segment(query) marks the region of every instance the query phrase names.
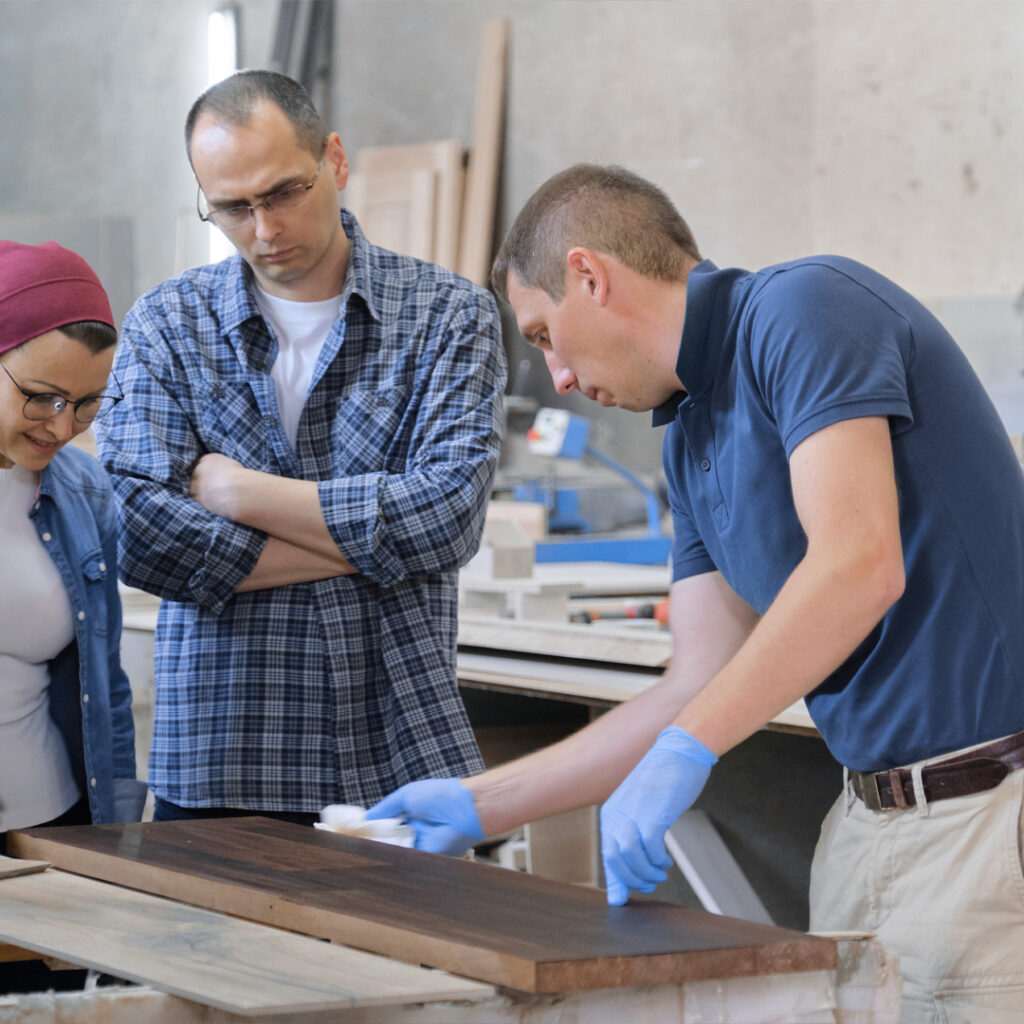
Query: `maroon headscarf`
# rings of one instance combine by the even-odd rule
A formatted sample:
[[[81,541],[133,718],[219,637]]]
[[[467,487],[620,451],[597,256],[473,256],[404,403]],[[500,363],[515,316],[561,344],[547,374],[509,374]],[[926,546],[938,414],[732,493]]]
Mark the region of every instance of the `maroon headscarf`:
[[[79,321],[99,321],[116,329],[108,297],[96,274],[80,256],[52,241],[39,245],[28,245],[6,240],[0,242],[0,354],[52,330]]]

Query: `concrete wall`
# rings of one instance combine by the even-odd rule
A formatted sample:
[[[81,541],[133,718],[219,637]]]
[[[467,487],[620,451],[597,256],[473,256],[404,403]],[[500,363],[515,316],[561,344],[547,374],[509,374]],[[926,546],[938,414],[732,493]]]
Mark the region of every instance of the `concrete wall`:
[[[578,160],[622,163],[663,185],[692,225],[704,253],[721,265],[755,267],[814,252],[838,252],[872,263],[947,316],[1014,433],[1024,430],[1024,329],[1012,301],[1024,285],[1024,190],[1019,185],[1024,159],[1024,3],[993,0],[857,0],[714,0],[602,2],[399,0],[383,4],[341,0],[338,5],[334,106],[336,123],[350,151],[369,145],[459,136],[469,144],[479,26],[490,17],[511,19],[511,43],[500,227],[507,228],[525,199],[549,175]],[[657,467],[660,440],[638,416],[595,408],[583,399],[557,400],[536,357],[527,389],[548,404],[566,404],[594,418],[596,437],[638,468]],[[531,355],[509,331],[514,365]]]
[[[1013,432],[1024,431],[1024,329],[1012,303],[1024,283],[1024,116],[1024,0],[663,0],[337,0],[331,116],[348,148],[457,136],[469,144],[480,25],[490,17],[511,19],[507,128],[499,227],[506,228],[523,201],[548,175],[579,159],[623,163],[663,185],[689,219],[705,254],[720,263],[752,267],[817,251],[837,251],[871,263],[926,300],[951,321]],[[5,129],[0,145],[0,216],[129,217],[133,224],[132,287],[138,293],[204,254],[205,236],[193,218],[194,186],[181,145],[181,124],[190,103],[206,83],[206,18],[218,0],[0,0],[0,101]],[[596,418],[596,437],[640,468],[657,467],[658,439],[638,416],[597,409],[577,397],[568,404]],[[277,9],[275,0],[242,0],[243,61],[251,67],[267,63]],[[539,363],[525,387],[547,404],[557,404]],[[513,366],[530,355],[510,331]]]

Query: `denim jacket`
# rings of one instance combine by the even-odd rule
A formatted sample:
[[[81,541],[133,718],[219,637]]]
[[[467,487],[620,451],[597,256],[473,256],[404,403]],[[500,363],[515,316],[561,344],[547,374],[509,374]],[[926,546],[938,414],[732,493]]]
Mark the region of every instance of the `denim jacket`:
[[[141,815],[147,787],[136,779],[130,683],[120,664],[121,611],[116,568],[117,532],[116,510],[108,477],[93,457],[76,447],[63,447],[42,472],[38,494],[29,515],[45,548],[49,551],[68,593],[76,638],[50,662],[49,710],[66,743],[74,775],[82,795],[87,795],[93,823],[137,821]]]

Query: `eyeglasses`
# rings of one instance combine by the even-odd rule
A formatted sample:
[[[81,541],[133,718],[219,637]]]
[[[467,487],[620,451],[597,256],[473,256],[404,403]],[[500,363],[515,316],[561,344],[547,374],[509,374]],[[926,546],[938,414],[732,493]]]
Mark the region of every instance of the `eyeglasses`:
[[[326,151],[321,157],[315,174],[308,184],[295,184],[266,195],[263,199],[253,204],[242,202],[232,203],[209,210],[204,214],[202,204],[205,200],[201,187],[197,187],[197,212],[201,221],[213,223],[223,230],[236,230],[248,224],[254,215],[255,210],[262,207],[269,213],[285,213],[299,208],[307,202],[310,190],[314,187],[321,171]]]
[[[74,419],[79,423],[88,424],[104,415],[123,399],[123,393],[117,396],[104,394],[91,396],[72,402],[60,395],[52,393],[30,392],[23,388],[11,374],[4,363],[0,361],[0,366],[26,399],[23,409],[23,414],[28,420],[41,421],[50,419],[58,415],[68,406],[72,408]],[[113,382],[121,389],[115,377]]]

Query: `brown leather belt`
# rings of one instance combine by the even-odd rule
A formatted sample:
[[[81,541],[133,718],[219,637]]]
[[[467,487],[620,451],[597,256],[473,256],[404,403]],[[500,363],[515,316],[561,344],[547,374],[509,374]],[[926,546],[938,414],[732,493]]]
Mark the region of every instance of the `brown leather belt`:
[[[935,762],[923,768],[921,774],[924,793],[928,802],[969,795],[994,788],[1012,771],[1024,768],[1024,731],[997,740],[946,760]],[[916,804],[912,772],[908,767],[870,773],[851,771],[850,776],[855,795],[871,810],[905,809]]]

